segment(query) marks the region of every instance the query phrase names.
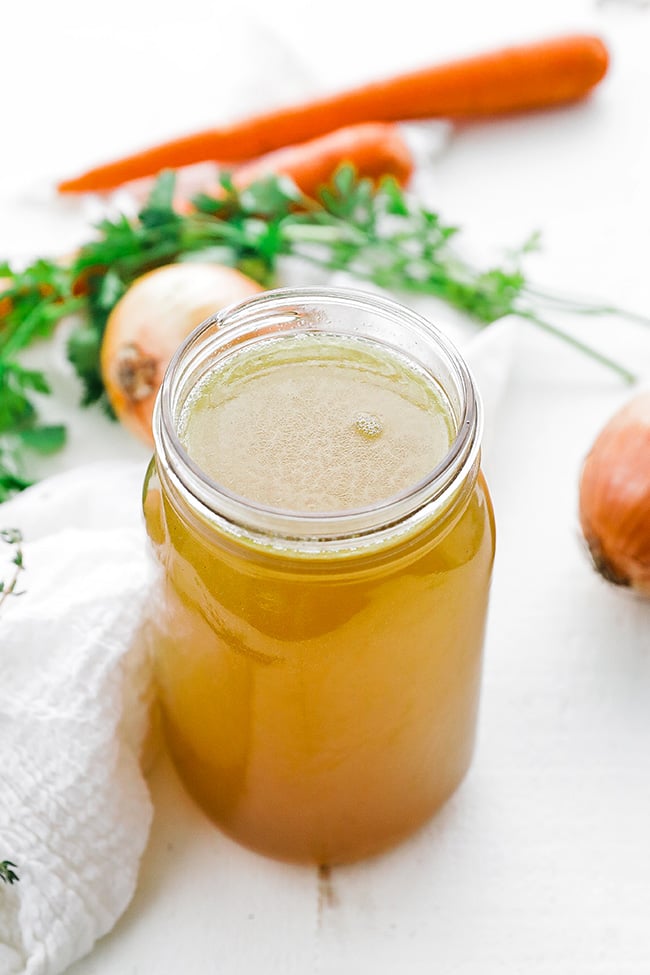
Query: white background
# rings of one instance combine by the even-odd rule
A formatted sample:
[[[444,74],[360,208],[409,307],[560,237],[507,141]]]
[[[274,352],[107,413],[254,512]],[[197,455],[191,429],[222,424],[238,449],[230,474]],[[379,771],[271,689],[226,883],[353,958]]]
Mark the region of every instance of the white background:
[[[389,855],[335,872],[326,891],[312,870],[279,865],[242,850],[216,832],[184,795],[163,757],[150,776],[156,816],[136,898],[111,935],[71,970],[76,975],[276,972],[291,975],[359,975],[363,972],[456,975],[647,975],[650,968],[650,604],[609,586],[593,573],[580,543],[576,515],[579,467],[599,427],[629,393],[615,377],[520,323],[509,382],[490,436],[487,466],[498,519],[499,543],[487,644],[479,744],[473,768],[459,792],[423,832]],[[567,31],[595,31],[605,38],[613,55],[610,74],[589,103],[535,115],[458,127],[427,173],[433,203],[480,250],[516,244],[539,228],[545,248],[529,262],[532,276],[546,287],[650,311],[650,7],[642,2],[569,0],[453,0],[376,5],[332,0],[325,8],[287,0],[242,4],[187,0],[180,4],[116,2],[104,7],[64,0],[56,4],[22,3],[5,15],[1,84],[0,256],[66,251],[86,231],[92,205],[52,201],[51,181],[126,150],[248,110],[485,48]],[[649,378],[650,330],[614,319],[566,323]],[[84,442],[82,430],[61,463],[71,465],[89,457],[143,454],[125,435],[93,416],[95,435]]]

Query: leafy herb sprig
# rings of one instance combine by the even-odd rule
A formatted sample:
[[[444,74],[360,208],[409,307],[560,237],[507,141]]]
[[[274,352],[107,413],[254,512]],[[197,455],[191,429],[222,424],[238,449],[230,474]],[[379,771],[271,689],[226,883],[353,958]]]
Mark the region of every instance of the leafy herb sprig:
[[[16,864],[10,861],[6,860],[0,862],[0,880],[10,885],[18,881],[19,877],[13,868],[16,868]]]
[[[0,541],[5,543],[13,548],[13,555],[10,561],[11,569],[10,575],[8,579],[0,578],[0,608],[9,596],[18,594],[17,589],[17,585],[20,574],[24,569],[24,559],[22,547],[22,535],[20,531],[16,529],[0,529]]]
[[[41,259],[18,273],[6,264],[0,266],[0,275],[9,282],[0,296],[0,500],[28,485],[21,459],[26,448],[44,451],[58,448],[65,438],[62,427],[40,425],[33,395],[49,391],[44,375],[21,367],[18,356],[35,339],[49,337],[60,319],[75,313],[80,319],[70,335],[67,353],[83,385],[83,403],[106,402],[100,367],[101,342],[110,312],[132,282],[146,271],[180,260],[210,260],[234,266],[266,286],[276,285],[279,261],[289,255],[329,270],[343,270],[391,291],[435,296],[484,326],[507,314],[516,314],[564,340],[629,381],[635,379],[630,370],[547,321],[540,310],[551,302],[553,308],[580,312],[630,315],[618,309],[578,303],[542,294],[531,287],[522,270],[523,257],[539,244],[535,235],[498,267],[474,268],[455,248],[460,229],[448,224],[386,177],[377,187],[368,179],[358,179],[351,166],[342,166],[316,202],[303,196],[287,177],[267,177],[241,191],[223,174],[218,194],[195,196],[192,210],[181,214],[174,208],[174,172],[162,173],[137,218],[104,219],[96,228],[96,238],[84,245],[69,264]]]
[[[48,338],[61,318],[80,308],[80,302],[71,292],[69,269],[47,260],[38,260],[26,268],[17,272],[7,263],[0,264],[0,280],[3,286],[0,295],[0,501],[29,485],[20,458],[26,449],[45,454],[58,450],[64,443],[65,431],[62,425],[44,425],[39,420],[34,394],[49,394],[50,388],[44,373],[23,367],[19,359],[20,353],[38,339]]]
[[[0,609],[5,600],[11,595],[17,594],[16,588],[19,575],[24,568],[21,533],[15,529],[0,529],[0,541],[14,547],[14,552],[11,562],[13,570],[8,580],[0,578]],[[16,864],[8,860],[0,861],[0,880],[10,885],[19,880],[18,874],[15,872]]]

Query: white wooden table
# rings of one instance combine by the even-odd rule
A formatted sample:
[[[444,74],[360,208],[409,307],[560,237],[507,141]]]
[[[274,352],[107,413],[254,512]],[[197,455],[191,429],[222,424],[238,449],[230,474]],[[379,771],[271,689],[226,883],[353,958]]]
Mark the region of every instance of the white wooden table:
[[[150,774],[156,817],[135,899],[114,930],[70,975],[280,974],[285,975],[426,975],[647,975],[650,968],[650,604],[608,586],[591,569],[580,543],[576,516],[578,471],[599,426],[629,393],[616,379],[551,339],[522,326],[511,373],[486,461],[497,513],[499,541],[487,643],[479,744],[473,768],[458,793],[422,833],[384,857],[319,876],[315,870],[278,864],[245,851],[217,832],[185,795],[164,756]],[[187,0],[176,6],[118,0],[99,11],[75,0],[62,0],[35,13],[28,4],[8,14],[14,32],[1,61],[4,145],[0,157],[0,253],[16,255],[67,249],[77,238],[88,211],[42,206],[48,178],[226,114],[231,105],[343,85],[472,50],[569,30],[599,32],[612,47],[612,72],[590,103],[538,115],[457,128],[445,153],[432,163],[438,207],[477,247],[510,246],[540,228],[545,249],[529,263],[534,278],[552,289],[601,298],[650,313],[650,6],[632,0],[456,1],[369,6],[336,0],[319,9],[290,0],[242,5],[264,54],[250,50],[230,8],[213,0]],[[650,331],[612,319],[570,325],[650,377]],[[108,442],[78,438],[61,462],[69,466],[101,453],[139,454],[124,433],[114,430]]]

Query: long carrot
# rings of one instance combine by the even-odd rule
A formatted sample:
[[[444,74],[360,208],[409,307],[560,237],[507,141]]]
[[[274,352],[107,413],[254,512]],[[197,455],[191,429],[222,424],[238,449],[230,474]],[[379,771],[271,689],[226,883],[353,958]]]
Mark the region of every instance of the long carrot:
[[[604,77],[608,66],[608,52],[600,38],[586,35],[573,35],[485,53],[404,74],[302,104],[251,117],[231,125],[187,135],[92,169],[80,176],[59,183],[59,192],[103,191],[141,177],[152,175],[164,168],[173,168],[209,160],[229,163],[247,160],[290,144],[299,143],[350,124],[372,121],[395,121],[433,117],[470,118],[544,108],[583,98]]]
[[[233,185],[241,190],[268,174],[287,175],[307,197],[315,197],[319,188],[329,183],[337,168],[344,162],[352,163],[358,176],[376,180],[385,175],[392,175],[400,184],[406,184],[412,175],[413,159],[407,143],[393,123],[365,123],[346,127],[308,141],[276,150],[236,167],[231,174]],[[191,208],[187,201],[178,197],[174,207],[181,212],[188,212]],[[217,196],[222,191],[220,186],[207,187],[206,192]]]

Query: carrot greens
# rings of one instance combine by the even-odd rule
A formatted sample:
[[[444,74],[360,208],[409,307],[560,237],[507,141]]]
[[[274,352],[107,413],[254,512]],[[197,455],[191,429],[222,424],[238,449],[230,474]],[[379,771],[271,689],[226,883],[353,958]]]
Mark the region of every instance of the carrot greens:
[[[331,271],[342,270],[395,293],[433,295],[484,326],[507,314],[516,314],[564,339],[630,382],[635,378],[628,369],[545,320],[542,310],[551,300],[553,309],[599,313],[626,312],[539,294],[529,284],[521,267],[527,252],[538,245],[535,235],[498,267],[474,268],[456,247],[460,232],[387,177],[378,184],[357,177],[352,167],[343,165],[316,201],[303,195],[287,177],[270,176],[238,190],[227,174],[222,175],[218,194],[195,196],[191,211],[180,214],[174,207],[175,173],[162,172],[136,219],[121,216],[101,221],[92,240],[83,245],[69,263],[41,259],[19,271],[4,263],[0,270],[0,372],[0,501],[26,486],[25,452],[55,450],[64,442],[64,428],[40,423],[36,397],[49,391],[46,375],[22,366],[19,353],[37,339],[49,337],[62,317],[76,315],[66,350],[83,387],[82,404],[107,403],[100,368],[101,341],[110,312],[132,282],[143,273],[168,263],[186,260],[206,260],[234,266],[267,287],[280,283],[283,258],[292,257]]]

